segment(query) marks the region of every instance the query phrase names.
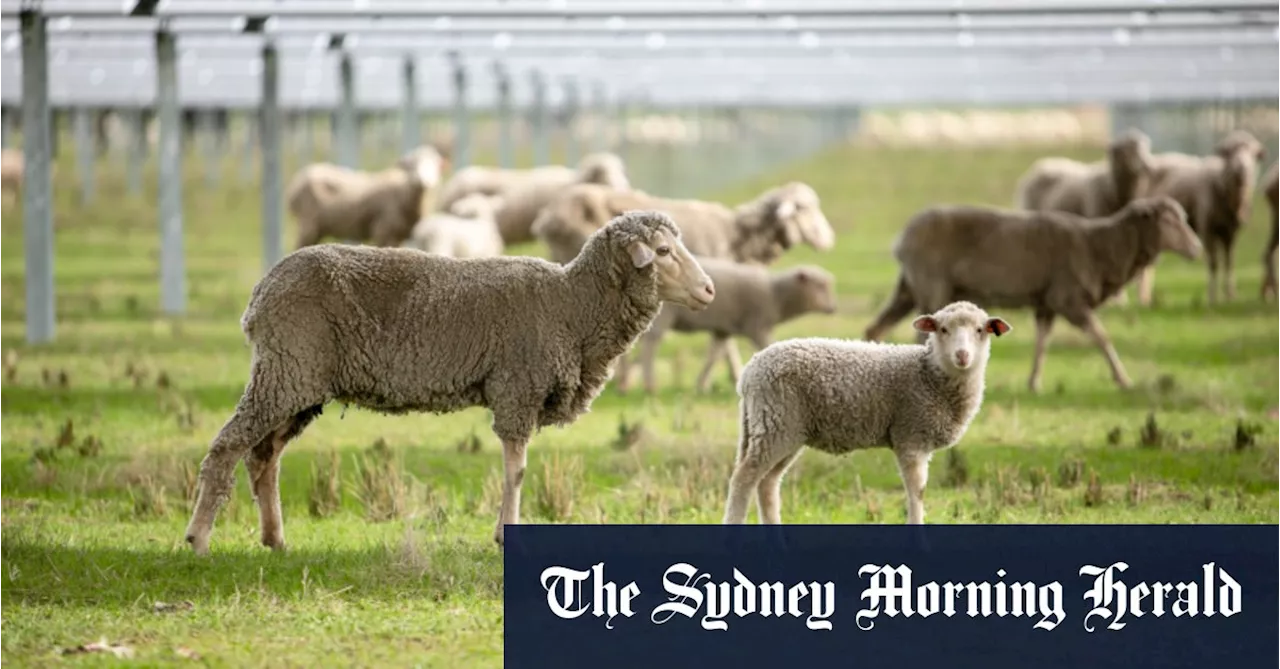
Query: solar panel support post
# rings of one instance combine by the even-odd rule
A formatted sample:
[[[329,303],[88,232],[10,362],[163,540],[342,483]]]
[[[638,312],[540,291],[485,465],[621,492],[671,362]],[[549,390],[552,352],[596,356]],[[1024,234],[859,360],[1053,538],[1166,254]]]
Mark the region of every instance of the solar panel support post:
[[[176,37],[163,26],[155,35],[157,87],[156,92],[159,126],[158,206],[160,230],[160,255],[161,311],[168,315],[182,315],[186,309],[186,283],[183,241],[182,144],[182,121],[179,106]]]
[[[499,149],[499,165],[504,168],[514,168],[514,145],[512,124],[511,93],[511,82],[509,72],[501,63],[495,63],[494,70],[497,92],[496,107],[497,111]]]
[[[283,206],[281,114],[280,106],[279,57],[277,48],[273,42],[268,41],[262,48],[262,84],[259,128],[261,143],[261,168],[263,267],[264,274],[282,258],[282,218]]]
[[[216,114],[213,110],[204,110],[198,113],[197,144],[202,150],[201,162],[204,164],[205,182],[209,188],[217,188],[222,170],[221,142],[219,141],[215,118]]]
[[[452,158],[453,166],[455,170],[467,167],[470,163],[470,121],[467,97],[467,72],[464,64],[461,59],[456,57],[452,59],[454,92],[454,136]]]
[[[420,117],[417,83],[416,60],[412,54],[408,54],[404,58],[402,66],[402,73],[403,101],[401,123],[402,139],[401,143],[403,151],[408,152],[413,150],[421,144]]]
[[[27,343],[38,344],[53,340],[55,332],[54,254],[51,197],[51,118],[48,93],[47,18],[32,9],[20,12],[23,79],[22,111],[24,164],[23,209],[26,311],[25,318]]]
[[[595,81],[592,87],[592,112],[591,117],[593,122],[594,136],[593,147],[595,151],[605,151],[609,149],[608,103],[606,85],[601,81]]]
[[[339,102],[335,117],[336,123],[336,161],[339,165],[353,169],[359,169],[359,134],[356,104],[356,94],[354,80],[354,64],[350,53],[343,50],[339,60]]]
[[[130,109],[123,115],[128,126],[126,154],[126,178],[128,194],[138,197],[142,192],[142,173],[147,151],[147,140],[144,114],[141,109]]]
[[[79,181],[81,204],[87,205],[92,204],[95,198],[95,168],[97,149],[93,130],[94,122],[94,110],[87,107],[76,107],[73,111],[73,136]]]
[[[532,123],[532,158],[534,166],[546,165],[550,162],[549,153],[549,142],[547,122],[546,97],[546,83],[545,79],[540,71],[535,70],[530,74],[532,91],[531,106],[530,112]]]
[[[563,82],[562,116],[563,122],[565,155],[564,163],[571,166],[576,164],[579,158],[579,152],[576,129],[578,117],[579,99],[579,90],[577,82],[571,78],[566,78]]]

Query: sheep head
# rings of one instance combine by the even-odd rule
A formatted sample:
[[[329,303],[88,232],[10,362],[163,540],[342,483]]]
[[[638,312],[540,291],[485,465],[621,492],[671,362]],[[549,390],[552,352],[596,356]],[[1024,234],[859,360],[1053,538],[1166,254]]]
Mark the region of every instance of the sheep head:
[[[577,181],[581,183],[594,183],[620,190],[630,189],[630,184],[623,161],[616,155],[605,151],[584,156],[577,166]]]
[[[1011,331],[1011,326],[1001,318],[991,316],[975,304],[965,301],[958,301],[950,304],[932,314],[919,316],[912,324],[918,332],[928,334],[927,345],[935,361],[942,370],[954,376],[982,373],[989,358],[991,336],[998,337]]]
[[[1149,136],[1139,130],[1131,128],[1116,138],[1108,147],[1107,158],[1113,180],[1122,191],[1122,204],[1132,198],[1142,196],[1147,189],[1152,166]]]
[[[406,154],[397,162],[397,166],[406,171],[427,189],[434,188],[441,182],[445,164],[445,159],[437,149],[431,146],[422,146]]]
[[[670,302],[698,311],[706,308],[714,299],[714,286],[711,279],[684,245],[678,228],[669,216],[658,211],[634,210],[618,216],[589,239],[578,259],[594,254],[593,247],[604,244],[623,251],[625,256],[623,273],[632,272],[651,278],[656,284],[657,296],[660,301]]]
[[[1127,207],[1128,213],[1156,225],[1160,234],[1159,251],[1173,251],[1189,260],[1199,259],[1204,250],[1199,236],[1189,224],[1185,210],[1175,199],[1165,196],[1135,200]]]
[[[815,191],[808,185],[800,182],[791,182],[766,194],[766,207],[771,208],[771,218],[780,228],[779,243],[784,250],[803,242],[822,252],[831,249],[835,242],[835,233],[821,209],[819,198]]]

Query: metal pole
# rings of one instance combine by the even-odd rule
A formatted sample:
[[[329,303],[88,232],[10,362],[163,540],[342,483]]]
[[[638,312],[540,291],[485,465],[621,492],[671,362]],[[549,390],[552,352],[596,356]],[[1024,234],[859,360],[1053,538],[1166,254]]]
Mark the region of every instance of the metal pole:
[[[142,167],[145,160],[147,139],[144,119],[142,110],[134,109],[127,112],[126,117],[129,127],[126,163],[126,176],[128,191],[131,195],[139,195],[142,191]]]
[[[185,311],[186,301],[185,270],[183,243],[182,194],[182,121],[178,103],[176,41],[173,34],[163,28],[156,33],[157,100],[159,127],[159,187],[161,308],[164,313],[178,315]]]
[[[253,183],[255,150],[259,141],[258,115],[251,112],[244,114],[244,140],[242,157],[243,165],[241,172],[241,179],[243,183]]]
[[[532,145],[533,153],[533,165],[538,166],[549,164],[549,154],[546,107],[546,83],[541,71],[535,70],[531,73],[532,95],[532,107],[531,111],[533,131]]]
[[[46,18],[35,11],[27,9],[20,12],[23,79],[22,84],[24,173],[23,203],[26,321],[26,338],[28,343],[35,344],[51,341],[55,334],[55,313],[53,231],[51,204],[51,119],[48,97],[48,76]]]
[[[10,148],[12,140],[12,136],[13,116],[12,109],[5,106],[0,114],[0,147],[5,148]]]
[[[452,162],[454,171],[469,166],[470,148],[470,121],[467,104],[467,75],[465,67],[460,59],[455,58],[453,62],[453,74],[455,93],[454,124],[454,142]]]
[[[337,143],[336,162],[340,165],[354,169],[359,167],[358,121],[356,115],[356,109],[353,64],[350,53],[342,51],[339,64],[340,98],[336,116]]]
[[[315,152],[315,119],[310,110],[304,110],[300,113],[299,120],[301,135],[301,145],[300,150],[299,163],[303,165],[310,163],[313,159]]]
[[[262,50],[262,86],[260,127],[262,163],[262,197],[264,274],[282,257],[282,213],[283,207],[281,119],[279,87],[279,59],[276,44],[267,41]]]
[[[94,170],[96,158],[96,151],[93,127],[93,111],[84,107],[76,107],[73,113],[73,129],[80,184],[81,204],[88,204],[93,203],[95,182]]]
[[[503,65],[495,62],[494,69],[497,82],[497,104],[499,144],[499,161],[501,168],[514,168],[514,146],[512,134],[511,94],[511,83],[509,73]]]
[[[565,164],[570,165],[576,164],[578,159],[578,151],[576,134],[575,130],[578,110],[578,85],[573,79],[566,79],[563,83],[563,91],[564,97],[562,105],[564,120],[565,148]]]
[[[402,148],[407,152],[416,148],[421,144],[420,121],[416,75],[416,63],[413,55],[405,55],[402,72],[404,97],[401,124],[402,122]]]

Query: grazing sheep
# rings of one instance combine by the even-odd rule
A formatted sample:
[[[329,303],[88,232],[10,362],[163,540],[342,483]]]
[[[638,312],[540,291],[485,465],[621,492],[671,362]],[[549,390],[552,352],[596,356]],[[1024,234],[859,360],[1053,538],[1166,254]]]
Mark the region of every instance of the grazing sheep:
[[[695,385],[700,393],[709,387],[710,373],[719,357],[728,354],[732,379],[736,385],[741,373],[742,362],[735,348],[729,346],[732,336],[745,336],[759,351],[771,343],[773,330],[777,325],[812,312],[829,314],[835,311],[834,277],[824,269],[811,265],[798,267],[772,274],[761,266],[738,263],[724,259],[699,258],[699,263],[716,285],[717,297],[707,309],[697,312],[675,305],[664,306],[646,333],[641,336],[639,356],[646,393],[655,392],[654,359],[659,345],[667,332],[710,332],[712,336],[705,363]],[[630,367],[624,354],[617,371],[618,390],[627,391]]]
[[[408,249],[329,244],[300,249],[281,259],[255,287],[240,324],[253,348],[250,378],[232,417],[219,431],[200,467],[198,499],[185,537],[197,554],[206,553],[216,512],[233,491],[235,462],[244,458],[260,513],[262,543],[277,550],[284,546],[278,486],[279,458],[286,444],[316,418],[331,399],[387,413],[425,412],[446,413],[480,405],[492,410],[494,431],[503,444],[505,474],[502,504],[494,539],[503,543],[503,525],[517,523],[528,441],[536,429],[569,424],[586,411],[609,377],[613,361],[649,326],[664,300],[699,309],[713,301],[713,284],[680,240],[679,228],[659,212],[634,212],[614,220],[590,240],[579,259],[564,267],[537,258],[515,257],[459,260]]]
[[[4,149],[0,154],[0,192],[9,193],[16,199],[22,188],[25,174],[24,165],[24,157],[21,151],[10,149]]]
[[[658,198],[637,190],[618,190],[580,184],[566,189],[543,210],[533,228],[533,233],[548,245],[553,260],[564,264],[575,256],[588,236],[614,216],[632,209],[654,209],[669,213],[683,231],[686,245],[695,255],[769,264],[802,241],[820,250],[828,250],[835,244],[834,232],[822,211],[817,193],[805,183],[793,182],[768,190],[752,200],[732,208],[717,203],[694,200],[675,200]]]
[[[473,193],[503,197],[503,205],[495,214],[505,244],[515,244],[533,239],[530,229],[539,211],[563,189],[576,183],[593,183],[611,188],[628,189],[629,185],[624,162],[613,153],[600,152],[585,155],[575,168],[553,165],[520,170],[475,166],[459,170],[445,185],[441,192],[440,207],[446,210],[457,200]]]
[[[1135,198],[1143,195],[1148,187],[1151,156],[1149,138],[1139,130],[1131,129],[1112,141],[1108,148],[1106,160],[1087,164],[1064,158],[1053,157],[1039,159],[1017,183],[1016,208],[1032,211],[1062,211],[1089,218],[1100,218],[1114,214]],[[1138,301],[1145,306],[1151,303],[1150,285],[1141,285]],[[1122,291],[1115,296],[1118,303],[1127,303],[1127,295]]]
[[[497,257],[503,254],[504,245],[494,220],[495,203],[501,199],[476,193],[453,202],[448,213],[434,213],[416,224],[409,239],[401,246],[457,258]]]
[[[1280,240],[1280,171],[1280,163],[1274,163],[1262,179],[1263,192],[1271,213],[1272,220],[1270,237],[1263,257],[1264,269],[1264,276],[1261,293],[1264,300],[1270,297],[1274,299],[1277,295],[1277,247]]]
[[[1094,309],[1121,289],[1163,251],[1173,251],[1191,260],[1199,257],[1202,247],[1181,206],[1170,197],[1138,198],[1111,217],[1088,219],[1062,212],[1026,212],[974,206],[943,206],[928,208],[913,217],[895,242],[893,252],[902,269],[893,295],[864,336],[874,342],[915,308],[928,313],[953,300],[969,300],[986,307],[1033,308],[1037,330],[1034,360],[1028,384],[1032,391],[1038,390],[1048,337],[1056,315],[1088,333],[1108,361],[1114,381],[1124,389],[1132,385]]]
[[[288,207],[298,223],[298,248],[317,244],[326,237],[370,242],[377,246],[398,246],[409,238],[415,224],[430,207],[423,204],[440,180],[444,158],[435,147],[424,146],[405,155],[392,167],[376,173],[368,173],[327,163],[311,164],[299,171],[290,184],[286,196]]]
[[[1187,212],[1188,222],[1200,237],[1205,248],[1208,271],[1207,300],[1211,304],[1218,302],[1219,282],[1225,299],[1233,300],[1235,292],[1234,263],[1234,247],[1238,231],[1249,219],[1259,163],[1265,158],[1265,148],[1246,131],[1232,131],[1217,144],[1214,154],[1206,156],[1189,156],[1183,153],[1154,155],[1150,194],[1168,196],[1178,201]],[[1149,286],[1154,284],[1154,266],[1144,272],[1142,283]]]
[[[872,447],[889,447],[894,451],[907,495],[907,524],[924,524],[923,496],[932,452],[958,443],[981,407],[991,338],[1011,331],[1008,323],[963,300],[914,320],[915,330],[928,336],[923,344],[888,344],[821,338],[792,339],[773,344],[755,355],[744,368],[740,386],[740,439],[723,520],[724,524],[743,524],[752,497],[757,497],[761,524],[781,524],[780,480],[806,445],[835,455]]]

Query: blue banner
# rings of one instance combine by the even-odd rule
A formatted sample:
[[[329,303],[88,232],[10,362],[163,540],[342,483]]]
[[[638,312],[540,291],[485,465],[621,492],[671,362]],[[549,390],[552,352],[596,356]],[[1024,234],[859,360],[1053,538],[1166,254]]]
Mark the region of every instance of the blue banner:
[[[521,525],[506,527],[504,655],[506,668],[613,669],[621,667],[771,669],[796,667],[964,667],[1001,668],[1276,667],[1280,642],[1280,533],[1276,525],[1250,526],[799,526]]]

